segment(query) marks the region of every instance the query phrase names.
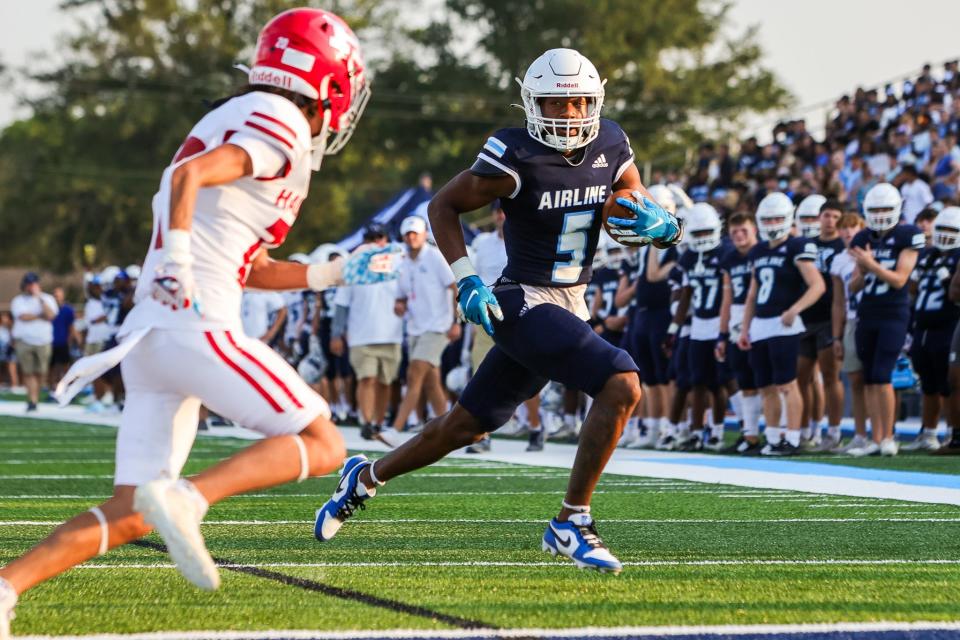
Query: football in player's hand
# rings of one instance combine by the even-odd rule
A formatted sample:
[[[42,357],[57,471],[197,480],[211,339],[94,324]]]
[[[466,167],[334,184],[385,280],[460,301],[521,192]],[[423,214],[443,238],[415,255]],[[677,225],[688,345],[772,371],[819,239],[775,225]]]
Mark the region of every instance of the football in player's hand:
[[[611,193],[604,204],[602,215],[604,228],[611,238],[624,246],[631,247],[636,247],[637,243],[620,242],[617,234],[611,232],[611,227],[608,223],[609,217],[616,217],[630,219],[636,218],[636,215],[630,210],[616,202],[617,198],[624,198],[632,201],[636,201],[632,194],[632,190],[628,189],[621,189]]]

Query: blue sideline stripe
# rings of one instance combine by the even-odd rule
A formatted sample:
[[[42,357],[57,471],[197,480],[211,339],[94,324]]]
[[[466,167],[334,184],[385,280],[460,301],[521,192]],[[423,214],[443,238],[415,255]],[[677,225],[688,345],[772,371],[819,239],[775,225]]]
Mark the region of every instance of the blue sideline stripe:
[[[777,473],[790,473],[887,482],[921,486],[960,489],[960,475],[889,470],[809,462],[744,457],[674,458],[654,456],[642,457],[630,457],[628,460],[650,463],[770,472]]]

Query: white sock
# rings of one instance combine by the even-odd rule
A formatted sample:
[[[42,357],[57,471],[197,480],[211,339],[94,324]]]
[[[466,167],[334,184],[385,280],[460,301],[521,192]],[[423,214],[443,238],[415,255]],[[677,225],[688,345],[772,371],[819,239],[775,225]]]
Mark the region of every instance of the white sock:
[[[799,431],[803,439],[808,440],[812,439],[814,428],[812,420],[807,425],[802,427]]]
[[[678,425],[677,434],[681,437],[686,437],[690,435],[690,421],[684,421]]]
[[[741,391],[738,391],[730,397],[730,403],[736,415],[739,420],[744,420],[744,412],[743,401],[744,397]]]
[[[801,431],[793,429],[786,429],[786,441],[790,444],[794,446],[799,446],[801,438]]]
[[[721,440],[723,439],[725,426],[722,422],[718,424],[713,424],[711,428],[711,433],[712,437],[717,438]]]
[[[635,433],[638,429],[640,425],[640,420],[636,416],[628,418],[626,429],[630,432]]]
[[[563,426],[572,428],[575,427],[575,418],[574,414],[564,414],[563,419]]]
[[[758,395],[752,395],[750,396],[744,396],[742,400],[744,427],[744,431],[745,435],[756,436],[760,434],[759,425],[759,420],[762,413],[762,398]]]
[[[767,441],[771,444],[777,444],[781,441],[783,434],[783,428],[776,426],[772,427],[767,425],[764,432]]]
[[[664,435],[676,436],[679,432],[679,425],[677,424],[668,422],[665,431],[661,434]]]
[[[841,428],[838,424],[834,426],[828,426],[827,432],[830,439],[837,441],[839,441],[841,437]]]

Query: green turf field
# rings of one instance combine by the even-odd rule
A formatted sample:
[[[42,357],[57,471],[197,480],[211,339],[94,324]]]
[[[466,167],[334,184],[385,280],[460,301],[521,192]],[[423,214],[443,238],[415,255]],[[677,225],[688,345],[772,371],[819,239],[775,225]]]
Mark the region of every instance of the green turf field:
[[[420,473],[395,480],[331,543],[320,545],[312,536],[312,513],[336,486],[333,476],[229,500],[210,509],[204,531],[211,553],[244,572],[222,569],[223,587],[210,595],[190,587],[156,549],[128,545],[23,595],[14,629],[17,634],[65,634],[202,629],[357,629],[489,627],[553,627],[855,621],[957,620],[960,573],[960,508],[607,475],[593,504],[599,530],[612,551],[627,565],[620,576],[585,573],[540,551],[540,535],[563,495],[566,471],[452,458]],[[0,565],[20,554],[64,519],[95,504],[111,490],[114,429],[0,417]],[[187,470],[201,469],[246,443],[200,437]],[[958,466],[911,455],[909,468],[957,474]]]

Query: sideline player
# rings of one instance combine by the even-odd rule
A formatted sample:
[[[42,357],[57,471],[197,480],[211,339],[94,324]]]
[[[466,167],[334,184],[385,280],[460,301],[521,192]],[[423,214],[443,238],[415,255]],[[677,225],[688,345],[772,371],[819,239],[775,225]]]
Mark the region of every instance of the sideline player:
[[[913,337],[910,355],[914,368],[920,378],[923,397],[922,404],[922,428],[915,440],[902,448],[906,451],[919,450],[937,450],[941,447],[936,433],[942,409],[946,413],[948,425],[955,429],[957,416],[952,412],[950,403],[949,366],[950,344],[960,316],[960,308],[948,299],[949,286],[960,261],[960,207],[946,207],[936,217],[932,226],[932,246],[921,251],[916,268],[911,277],[916,285],[913,313]]]
[[[611,189],[631,189],[639,202],[618,199],[638,217],[630,219],[610,218],[611,233],[623,243],[644,244],[651,239],[666,246],[677,243],[683,234],[678,220],[646,197],[627,137],[616,123],[600,118],[604,92],[602,79],[588,59],[571,49],[550,49],[531,64],[520,86],[528,126],[500,130],[486,141],[474,165],[451,180],[431,201],[429,212],[436,241],[457,276],[460,312],[472,323],[481,325],[496,341],[452,410],[426,424],[423,432],[372,464],[361,455],[348,459],[333,497],[317,512],[315,536],[329,541],[343,524],[385,481],[431,464],[452,451],[476,441],[506,422],[520,403],[536,394],[551,379],[595,397],[582,428],[578,450],[561,510],[547,526],[541,548],[572,559],[578,567],[618,573],[622,566],[601,541],[590,513],[590,497],[628,419],[641,397],[636,365],[625,352],[605,341],[590,328],[584,296],[600,231],[603,205]],[[500,197],[506,214],[504,230],[508,263],[492,292],[485,287],[467,256],[459,216],[482,206]]]
[[[839,377],[839,364],[832,347],[831,313],[833,298],[830,267],[835,256],[846,249],[836,226],[842,214],[841,205],[817,193],[805,198],[797,208],[798,227],[803,237],[814,243],[817,249],[816,265],[824,281],[826,289],[822,297],[800,315],[807,330],[801,336],[798,366],[798,381],[804,402],[802,447],[806,450],[830,451],[838,443],[828,438],[825,442],[821,438],[819,421],[827,413],[829,433],[838,433],[843,411],[843,387]],[[822,381],[817,375],[818,368]]]
[[[877,455],[894,456],[898,450],[893,431],[895,420],[895,394],[891,381],[892,372],[905,342],[910,318],[910,301],[907,283],[918,259],[918,252],[925,247],[925,236],[915,225],[899,224],[902,202],[901,193],[890,183],[878,183],[867,192],[863,205],[867,226],[854,237],[849,250],[856,263],[850,284],[851,293],[861,292],[855,338],[857,354],[863,364],[866,405],[871,424],[872,440],[862,448],[848,450],[848,454],[855,456]]]
[[[815,245],[807,239],[790,237],[795,206],[782,192],[772,192],[758,204],[757,223],[763,241],[757,244],[748,254],[752,267],[752,276],[745,304],[742,329],[738,344],[741,350],[750,351],[749,360],[762,395],[766,427],[767,444],[760,454],[777,456],[794,455],[800,451],[802,400],[796,378],[800,336],[805,329],[799,314],[813,304],[825,292],[824,282],[814,263],[817,252]]]
[[[742,435],[726,452],[748,455],[758,455],[761,450],[759,424],[762,406],[754,376],[753,369],[748,360],[748,353],[739,348],[738,343],[741,334],[744,309],[752,271],[749,254],[758,241],[755,219],[743,213],[735,213],[728,220],[728,232],[733,248],[726,253],[719,263],[723,274],[723,296],[721,305],[719,336],[715,352],[716,360],[725,361],[736,379],[740,395],[739,407],[742,424]]]
[[[115,488],[112,498],[65,523],[25,555],[0,569],[0,638],[9,639],[9,621],[18,594],[70,568],[158,529],[181,573],[199,588],[217,589],[220,577],[203,541],[199,525],[210,504],[239,493],[324,474],[336,468],[345,455],[344,442],[330,420],[328,407],[274,351],[243,333],[239,314],[243,285],[269,290],[322,289],[341,280],[339,262],[311,266],[271,260],[264,249],[281,245],[308,190],[312,169],[347,142],[368,96],[359,44],[349,27],[335,14],[315,9],[292,9],[273,18],[261,32],[247,88],[219,105],[196,124],[164,173],[154,204],[154,227],[143,272],[157,275],[140,279],[135,305],[122,327],[120,347],[79,361],[67,376],[76,378],[62,397],[120,359],[128,393],[117,438]],[[195,439],[200,403],[268,437],[188,480],[178,478]],[[390,271],[389,264],[372,265],[356,258],[346,269]],[[307,56],[314,62],[306,72],[301,61]],[[372,279],[394,277],[382,272]]]

